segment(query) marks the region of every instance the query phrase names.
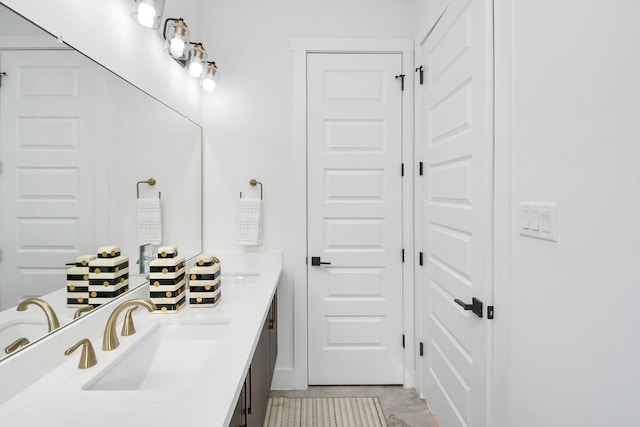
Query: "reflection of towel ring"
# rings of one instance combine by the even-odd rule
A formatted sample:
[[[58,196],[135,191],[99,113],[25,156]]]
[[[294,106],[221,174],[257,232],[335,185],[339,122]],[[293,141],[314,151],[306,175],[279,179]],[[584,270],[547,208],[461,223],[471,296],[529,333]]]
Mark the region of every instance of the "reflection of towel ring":
[[[251,186],[256,186],[257,184],[260,185],[260,200],[263,200],[263,184],[255,179],[251,179],[249,182]],[[240,198],[242,198],[242,192],[240,192]]]
[[[149,178],[148,180],[138,181],[136,185],[137,187],[137,196],[138,200],[140,198],[139,193],[139,185],[143,183],[145,183],[151,186],[153,186],[157,183],[156,182],[155,178]],[[161,198],[161,194],[162,193],[158,192],[158,197]]]

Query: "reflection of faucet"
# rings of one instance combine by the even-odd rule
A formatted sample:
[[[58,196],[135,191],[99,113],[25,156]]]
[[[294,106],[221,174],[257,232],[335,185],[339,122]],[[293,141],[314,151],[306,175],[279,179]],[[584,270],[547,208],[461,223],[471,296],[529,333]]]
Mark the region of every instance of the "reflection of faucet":
[[[137,262],[139,265],[139,274],[148,274],[149,272],[150,261],[154,260],[156,257],[154,254],[154,245],[152,244],[139,245],[139,258]]]
[[[75,319],[81,316],[81,315],[90,311],[93,310],[94,307],[92,305],[88,305],[88,306],[81,307],[76,310],[73,318]]]
[[[60,327],[58,319],[52,307],[48,303],[43,300],[36,298],[30,298],[21,302],[17,307],[17,311],[25,311],[29,305],[37,305],[44,311],[47,318],[48,324],[48,333]]]
[[[132,299],[124,302],[117,306],[113,311],[108,320],[104,331],[103,344],[102,350],[107,351],[113,350],[119,346],[119,342],[116,331],[117,318],[122,311],[128,307],[133,306],[141,306],[146,308],[150,312],[157,310],[157,306],[149,300],[141,299]]]
[[[23,337],[18,339],[6,347],[5,348],[5,352],[6,354],[10,354],[20,348],[28,344],[29,344],[29,340],[25,337]]]

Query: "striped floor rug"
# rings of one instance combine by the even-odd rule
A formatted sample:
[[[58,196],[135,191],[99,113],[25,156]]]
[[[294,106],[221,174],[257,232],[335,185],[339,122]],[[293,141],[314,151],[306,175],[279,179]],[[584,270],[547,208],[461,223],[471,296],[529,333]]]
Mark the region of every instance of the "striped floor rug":
[[[378,398],[280,398],[269,398],[264,427],[388,427]]]

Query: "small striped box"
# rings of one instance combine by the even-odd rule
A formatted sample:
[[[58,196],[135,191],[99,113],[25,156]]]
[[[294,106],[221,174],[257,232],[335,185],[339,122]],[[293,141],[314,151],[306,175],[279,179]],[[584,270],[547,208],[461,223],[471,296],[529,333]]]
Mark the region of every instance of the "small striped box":
[[[83,307],[89,304],[89,262],[96,259],[96,255],[83,255],[76,258],[74,265],[68,269],[66,277],[67,281],[67,306],[71,308],[78,308]]]
[[[184,257],[178,256],[178,249],[174,246],[163,246],[158,249],[158,258],[150,261],[150,299],[158,308],[157,313],[176,312],[185,305],[186,297],[186,288],[185,261]]]
[[[189,276],[189,304],[193,307],[214,307],[220,302],[221,296],[221,286],[222,284],[220,275],[221,271],[219,259],[211,255],[201,255],[196,260],[196,265],[190,269]]]

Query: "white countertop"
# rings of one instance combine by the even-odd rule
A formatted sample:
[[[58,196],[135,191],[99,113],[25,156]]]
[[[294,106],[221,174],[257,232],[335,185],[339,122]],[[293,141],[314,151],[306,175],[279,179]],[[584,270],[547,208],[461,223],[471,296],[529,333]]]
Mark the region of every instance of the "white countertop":
[[[59,351],[86,337],[91,339],[99,362],[96,366],[83,370],[76,368],[81,354],[79,349],[39,379],[23,387],[0,406],[0,423],[3,427],[50,426],[98,426],[113,427],[117,425],[175,425],[227,427],[239,395],[280,277],[281,269],[281,258],[271,256],[269,262],[254,262],[258,254],[244,254],[248,256],[228,256],[228,265],[222,255],[222,299],[215,308],[192,308],[187,305],[176,314],[152,314],[141,308],[134,313],[136,335],[120,338],[121,347],[109,352],[102,351],[102,336],[108,313],[101,315],[100,321],[74,323],[60,333],[41,341],[51,351]],[[215,357],[205,362],[196,380],[170,391],[144,390],[105,391],[101,390],[82,390],[84,386],[123,357],[131,346],[155,328],[160,323],[199,322],[206,323],[229,322],[215,349]],[[29,369],[26,364],[35,363],[46,355],[38,354],[38,342],[31,349],[25,350],[26,360],[17,360],[10,364],[0,365],[0,388],[6,388],[6,380],[20,377],[14,370]],[[148,296],[148,288],[144,285],[141,289],[131,292],[131,298]],[[237,280],[237,274],[251,274],[243,280]],[[119,334],[124,312],[119,317],[117,329]],[[176,362],[189,364],[189,360],[177,360]],[[13,369],[12,373],[2,369]]]

